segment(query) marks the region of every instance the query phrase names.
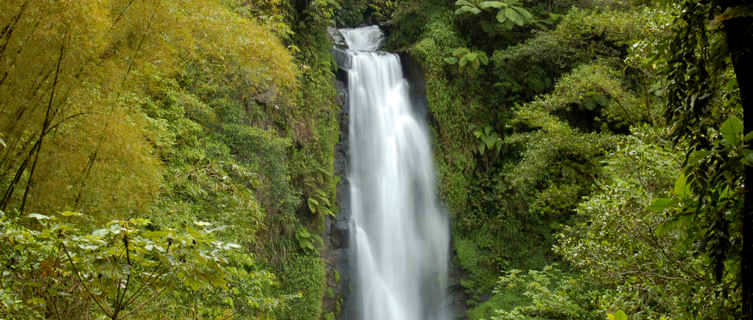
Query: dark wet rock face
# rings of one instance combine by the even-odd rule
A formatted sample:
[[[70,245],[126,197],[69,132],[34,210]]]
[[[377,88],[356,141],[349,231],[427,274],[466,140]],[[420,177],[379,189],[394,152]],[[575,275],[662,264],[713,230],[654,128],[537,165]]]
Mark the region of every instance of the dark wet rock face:
[[[336,47],[332,47],[331,51],[334,59],[339,69],[345,71],[349,70],[352,66],[352,57],[348,55],[344,49]]]
[[[347,72],[352,66],[352,59],[346,52],[348,46],[342,33],[337,29],[330,27],[327,29],[329,37],[333,44],[331,51],[334,59],[339,70]],[[338,75],[338,79],[339,79],[346,83],[348,79],[341,79],[341,75]],[[347,78],[347,73],[344,77]],[[347,90],[347,85],[344,89]]]
[[[331,40],[335,46],[342,48],[347,48],[347,45],[344,37],[338,29],[331,27],[327,27],[327,31]]]
[[[351,66],[349,57],[343,49],[337,47],[338,40],[344,46],[345,42],[338,30],[330,29],[330,38],[336,45],[331,49],[338,66],[334,83],[337,94],[336,102],[340,109],[338,116],[338,121],[340,133],[339,140],[335,148],[334,174],[340,178],[336,188],[336,194],[339,211],[335,217],[327,217],[325,224],[325,233],[323,237],[327,248],[324,256],[328,261],[328,287],[333,289],[334,297],[325,297],[325,310],[339,315],[337,319],[352,319],[354,314],[351,301],[351,280],[353,260],[351,258],[349,225],[351,215],[348,174],[349,144],[349,111],[347,85],[347,71]]]
[[[419,64],[412,59],[407,53],[399,53],[400,60],[404,75],[410,86],[409,91],[411,103],[414,107],[414,111],[420,119],[428,119],[428,103],[426,99],[425,77]]]
[[[449,263],[448,284],[448,302],[455,318],[459,320],[467,319],[466,314],[467,308],[466,303],[469,298],[460,282],[465,276],[464,271],[454,264],[451,259]],[[453,249],[452,257],[456,256]]]
[[[351,242],[350,229],[351,212],[350,197],[350,184],[348,178],[349,168],[348,164],[349,154],[349,112],[347,84],[341,77],[347,78],[347,73],[339,72],[335,85],[338,95],[338,100],[341,104],[341,110],[338,116],[340,135],[339,141],[335,149],[335,174],[340,178],[336,188],[339,211],[336,217],[330,220],[330,225],[328,229],[331,233],[333,248],[335,252],[333,263],[339,275],[339,280],[334,290],[341,303],[340,313],[337,319],[353,319],[354,312],[353,308],[356,304],[351,302],[352,275],[355,262],[350,249]]]

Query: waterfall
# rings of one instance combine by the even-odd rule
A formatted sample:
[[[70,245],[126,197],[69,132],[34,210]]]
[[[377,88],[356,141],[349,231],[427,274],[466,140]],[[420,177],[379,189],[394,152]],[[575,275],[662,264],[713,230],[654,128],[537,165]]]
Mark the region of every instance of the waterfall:
[[[449,246],[449,230],[447,218],[440,206],[435,191],[433,162],[428,131],[423,119],[418,119],[410,103],[408,84],[402,73],[399,57],[394,54],[378,51],[384,35],[377,26],[361,28],[340,30],[349,46],[347,53],[352,59],[352,66],[348,72],[350,163],[351,231],[353,255],[356,259],[353,288],[355,297],[357,320],[439,320],[450,319],[446,293]]]

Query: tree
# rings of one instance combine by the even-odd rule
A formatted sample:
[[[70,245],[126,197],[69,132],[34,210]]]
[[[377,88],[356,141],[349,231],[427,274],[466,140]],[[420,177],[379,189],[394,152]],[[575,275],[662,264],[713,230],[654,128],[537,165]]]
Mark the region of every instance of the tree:
[[[226,251],[238,249],[239,245],[216,240],[212,233],[218,230],[209,223],[198,221],[182,230],[153,225],[148,219],[112,220],[102,228],[89,232],[81,230],[68,221],[72,219],[86,219],[80,213],[65,212],[58,216],[31,214],[25,217],[7,215],[0,210],[0,262],[11,270],[4,270],[0,288],[0,314],[7,314],[13,318],[40,317],[62,319],[75,315],[83,319],[92,313],[103,315],[113,320],[124,318],[132,314],[148,314],[150,307],[163,299],[169,292],[185,286],[194,291],[214,287],[226,289],[227,264]]]
[[[685,212],[704,222],[699,231],[689,235],[706,243],[706,255],[710,258],[712,271],[718,281],[729,271],[724,261],[739,261],[738,276],[742,283],[742,310],[744,319],[753,319],[753,286],[751,282],[753,267],[753,206],[750,199],[751,163],[748,159],[749,149],[743,147],[737,155],[724,147],[732,133],[737,134],[738,121],[729,116],[738,113],[747,114],[739,131],[740,134],[753,131],[753,117],[750,113],[753,108],[753,84],[751,63],[753,53],[753,7],[732,0],[685,0],[682,4],[682,13],[676,22],[675,36],[669,47],[668,79],[670,80],[668,117],[674,121],[674,139],[685,141],[690,145],[686,169],[698,200],[695,208],[686,208]],[[737,231],[729,226],[739,224],[742,235],[742,248],[739,252],[731,244]],[[733,79],[717,76],[728,67],[730,57],[734,75]],[[728,207],[727,202],[737,211],[729,219],[721,210]],[[723,192],[725,187],[740,191],[735,197],[729,197]],[[732,101],[730,109],[725,106],[724,101]],[[709,134],[717,130],[725,136]],[[743,163],[739,165],[729,165],[735,161]],[[728,133],[724,134],[726,123]],[[734,90],[735,85],[740,94]]]
[[[719,18],[723,19],[723,28],[726,38],[740,91],[740,95],[744,111],[744,133],[753,132],[753,7],[749,6],[747,8],[727,4],[725,10]],[[753,164],[747,164],[745,168],[745,182],[746,186],[743,209],[743,244],[741,265],[742,281],[743,317],[747,320],[753,319],[753,198],[750,194],[750,185],[753,181]]]

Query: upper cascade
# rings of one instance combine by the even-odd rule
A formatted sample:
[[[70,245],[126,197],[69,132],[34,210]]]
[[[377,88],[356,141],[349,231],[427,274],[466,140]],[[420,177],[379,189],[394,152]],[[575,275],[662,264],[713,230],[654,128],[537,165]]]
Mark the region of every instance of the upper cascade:
[[[364,27],[345,29],[340,29],[340,31],[344,37],[349,49],[356,51],[376,51],[381,47],[384,37],[382,30],[377,25]]]

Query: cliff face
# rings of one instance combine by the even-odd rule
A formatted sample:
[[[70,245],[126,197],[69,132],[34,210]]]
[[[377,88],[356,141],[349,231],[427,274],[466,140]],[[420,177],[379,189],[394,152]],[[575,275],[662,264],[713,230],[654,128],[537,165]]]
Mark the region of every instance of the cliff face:
[[[349,193],[350,187],[348,179],[349,139],[349,110],[347,86],[347,71],[351,66],[349,57],[344,50],[347,46],[342,36],[337,29],[329,28],[328,33],[333,45],[331,52],[338,67],[333,83],[337,92],[336,104],[341,108],[337,116],[340,133],[339,140],[335,147],[334,174],[339,178],[336,190],[337,205],[339,210],[336,217],[327,217],[325,224],[325,233],[323,237],[326,247],[323,256],[328,262],[328,286],[331,294],[325,295],[324,305],[326,310],[335,313],[338,319],[352,319],[353,311],[350,295],[351,287],[352,263],[350,247],[350,230],[349,226],[351,214]]]

